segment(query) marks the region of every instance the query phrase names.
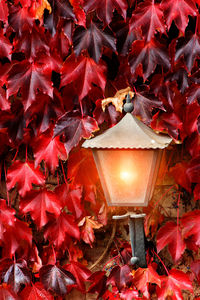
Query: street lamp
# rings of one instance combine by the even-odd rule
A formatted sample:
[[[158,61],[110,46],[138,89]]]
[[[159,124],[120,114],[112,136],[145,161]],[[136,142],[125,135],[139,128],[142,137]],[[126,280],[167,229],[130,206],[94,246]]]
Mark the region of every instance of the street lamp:
[[[131,114],[133,107],[128,93],[124,107],[126,114],[114,127],[110,128],[103,133],[91,139],[85,141],[82,146],[85,148],[91,148],[92,150],[101,183],[108,206],[121,206],[136,207],[147,206],[152,196],[159,168],[163,149],[168,146],[172,139],[168,136],[155,133],[152,129],[147,126]],[[113,218],[117,219],[129,216],[129,226],[132,250],[133,256],[130,263],[136,263],[141,267],[146,265],[144,245],[144,237],[143,222],[144,214],[129,213],[124,216],[114,216]]]

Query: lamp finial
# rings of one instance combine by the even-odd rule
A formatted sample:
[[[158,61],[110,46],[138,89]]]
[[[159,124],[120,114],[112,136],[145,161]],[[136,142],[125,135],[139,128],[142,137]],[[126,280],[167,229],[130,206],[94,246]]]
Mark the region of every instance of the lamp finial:
[[[133,99],[130,98],[130,94],[128,93],[125,98],[126,98],[126,102],[123,107],[123,110],[127,113],[131,113],[133,111],[134,107],[133,103],[130,101]]]

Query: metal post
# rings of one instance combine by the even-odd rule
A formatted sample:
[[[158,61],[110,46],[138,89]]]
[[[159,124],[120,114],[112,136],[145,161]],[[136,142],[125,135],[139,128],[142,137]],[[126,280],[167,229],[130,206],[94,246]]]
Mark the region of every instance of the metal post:
[[[144,214],[127,213],[127,214],[119,216],[113,216],[113,219],[123,219],[127,217],[129,218],[129,229],[130,239],[132,251],[132,257],[130,261],[131,264],[136,264],[140,267],[144,267],[143,268],[147,266],[146,262],[145,247],[144,227],[143,222],[144,224],[144,220],[145,214]]]

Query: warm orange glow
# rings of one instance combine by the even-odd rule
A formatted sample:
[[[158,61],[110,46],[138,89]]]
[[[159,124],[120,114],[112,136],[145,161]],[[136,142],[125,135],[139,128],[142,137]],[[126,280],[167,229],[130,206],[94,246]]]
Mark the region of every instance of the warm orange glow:
[[[137,177],[136,173],[135,173],[132,171],[131,171],[124,170],[120,172],[120,179],[125,182],[129,184],[132,183],[133,183],[133,182],[136,178]]]

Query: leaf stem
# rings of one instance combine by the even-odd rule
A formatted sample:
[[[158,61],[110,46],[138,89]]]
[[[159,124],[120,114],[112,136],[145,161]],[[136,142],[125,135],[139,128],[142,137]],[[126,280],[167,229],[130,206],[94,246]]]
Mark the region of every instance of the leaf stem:
[[[61,162],[61,166],[64,178],[65,183],[67,186],[67,182],[66,178],[63,164],[62,159]]]
[[[5,162],[4,160],[4,168],[5,180],[6,190],[7,198],[7,202],[8,206],[10,206],[9,193],[8,194],[7,181],[7,176]]]
[[[163,266],[168,276],[169,276],[169,272],[168,272],[167,268],[162,260],[158,254],[153,250],[152,250],[154,254],[155,256],[156,254],[156,256],[159,260]]]
[[[18,154],[19,148],[17,148],[14,158],[13,157],[12,162],[14,162],[15,161]]]

